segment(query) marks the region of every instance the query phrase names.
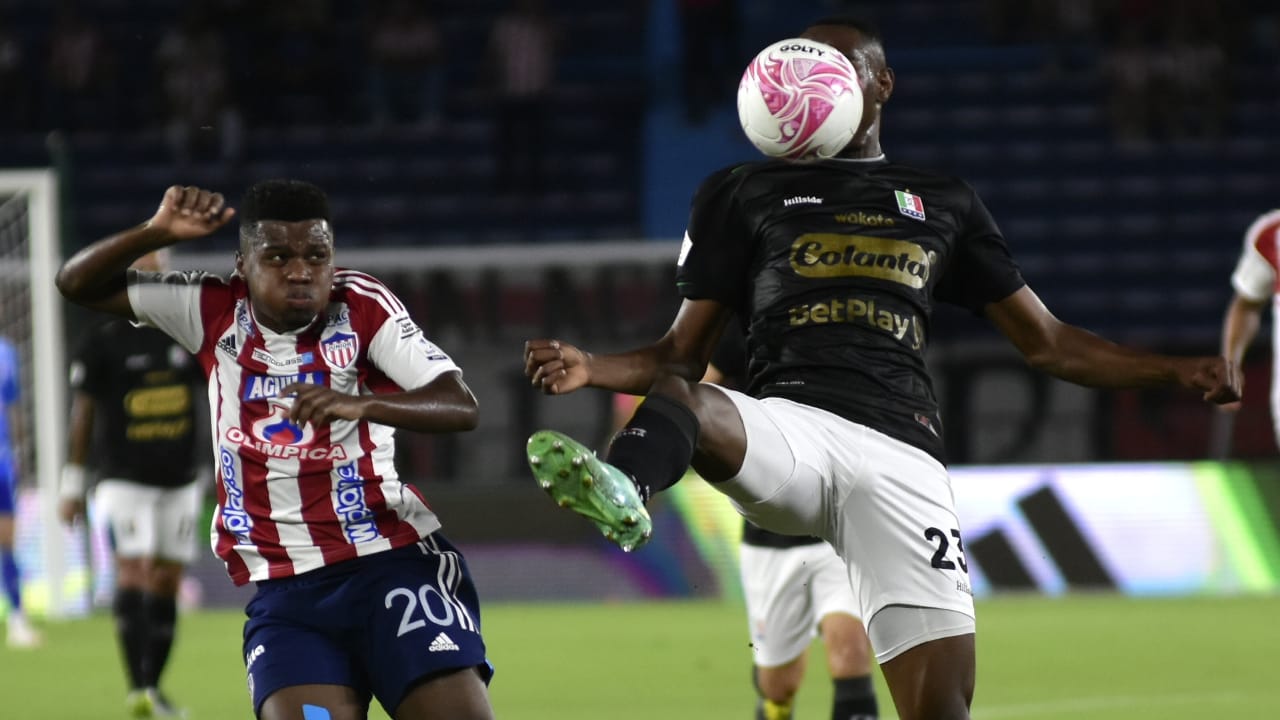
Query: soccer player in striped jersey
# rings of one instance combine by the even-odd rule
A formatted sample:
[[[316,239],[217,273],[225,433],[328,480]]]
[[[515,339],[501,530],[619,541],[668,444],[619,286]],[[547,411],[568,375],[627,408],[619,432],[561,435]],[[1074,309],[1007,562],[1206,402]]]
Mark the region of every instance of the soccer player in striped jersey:
[[[1280,208],[1258,216],[1245,232],[1243,247],[1231,278],[1234,294],[1223,321],[1221,346],[1224,355],[1235,362],[1242,363],[1245,354],[1260,330],[1262,312],[1267,305],[1277,300],[1277,284],[1280,280]],[[1273,360],[1271,403],[1271,412],[1278,445],[1280,443],[1280,361]],[[1273,357],[1280,358],[1280,333],[1273,333]],[[1232,411],[1239,409],[1239,402],[1223,407]]]
[[[149,221],[93,243],[70,258],[58,273],[57,286],[69,300],[161,329],[197,357],[207,376],[218,492],[211,540],[235,584],[257,583],[257,592],[247,606],[243,648],[253,709],[261,720],[353,720],[365,717],[372,697],[396,720],[492,719],[486,685],[492,673],[481,634],[477,594],[461,554],[438,532],[441,523],[415,488],[400,481],[394,464],[396,428],[429,433],[466,432],[477,425],[478,405],[452,358],[426,338],[394,293],[370,275],[337,267],[327,197],[317,186],[294,180],[267,180],[251,186],[238,210],[240,243],[230,278],[199,272],[148,273],[128,269],[136,259],[154,250],[212,234],[237,215],[220,194],[196,187],[170,187]]]
[[[823,537],[843,558],[876,656],[901,720],[965,720],[976,681],[976,621],[961,532],[945,456],[940,412],[925,359],[934,305],[945,301],[987,318],[1032,366],[1060,379],[1090,387],[1180,387],[1217,404],[1239,400],[1237,365],[1221,357],[1175,357],[1120,346],[1055,318],[1026,283],[997,225],[972,187],[959,178],[890,162],[880,144],[883,110],[896,82],[877,31],[853,19],[831,18],[811,25],[801,37],[836,47],[859,69],[865,109],[850,145],[836,158],[799,163],[774,160],[736,165],[711,174],[696,194],[676,272],[682,303],[666,334],[649,345],[622,353],[592,354],[555,339],[526,342],[525,371],[535,387],[551,395],[589,387],[646,396],[603,460],[565,434],[540,430],[527,443],[533,476],[561,503],[592,520],[626,548],[640,544],[653,527],[641,500],[678,482],[690,466],[729,498],[744,517],[774,532]],[[735,311],[746,322],[750,360],[746,393],[700,382],[720,334]]]

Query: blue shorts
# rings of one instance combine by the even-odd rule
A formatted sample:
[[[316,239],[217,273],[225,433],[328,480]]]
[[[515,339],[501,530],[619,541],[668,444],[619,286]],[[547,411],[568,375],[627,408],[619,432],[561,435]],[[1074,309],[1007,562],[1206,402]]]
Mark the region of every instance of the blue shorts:
[[[16,511],[16,499],[18,479],[16,475],[16,470],[12,456],[6,454],[0,457],[0,515],[13,515]]]
[[[390,715],[415,685],[432,676],[475,667],[487,684],[493,673],[481,634],[478,597],[462,555],[437,532],[412,546],[378,553],[288,578],[259,582],[256,594],[246,607],[244,647],[248,686],[256,715],[269,695],[286,687],[305,684],[331,684],[352,687],[367,701],[374,696]]]

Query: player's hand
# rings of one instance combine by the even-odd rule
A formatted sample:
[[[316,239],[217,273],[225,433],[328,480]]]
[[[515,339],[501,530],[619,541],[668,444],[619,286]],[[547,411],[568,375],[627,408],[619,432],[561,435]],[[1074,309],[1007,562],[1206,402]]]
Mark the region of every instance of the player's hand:
[[[163,231],[178,240],[187,240],[208,236],[234,218],[235,210],[227,206],[223,194],[193,186],[172,186],[166,190],[159,208],[147,223],[148,227]]]
[[[326,424],[334,420],[360,420],[363,416],[365,403],[362,397],[338,392],[326,386],[307,383],[293,383],[281,389],[280,394],[282,398],[293,396],[293,401],[288,413],[288,419],[293,423],[300,426],[309,423],[316,425]]]
[[[85,503],[83,499],[79,498],[64,498],[59,501],[58,512],[59,517],[62,522],[67,525],[73,525],[77,522],[85,517]]]
[[[1204,400],[1220,405],[1239,402],[1241,395],[1243,381],[1239,366],[1223,357],[1198,357],[1185,359],[1179,366],[1178,371],[1180,384],[1186,387],[1202,391]]]
[[[539,339],[527,341],[525,345],[525,373],[534,387],[547,394],[556,395],[570,393],[588,384],[590,377],[589,365],[590,355],[574,346],[558,340]]]

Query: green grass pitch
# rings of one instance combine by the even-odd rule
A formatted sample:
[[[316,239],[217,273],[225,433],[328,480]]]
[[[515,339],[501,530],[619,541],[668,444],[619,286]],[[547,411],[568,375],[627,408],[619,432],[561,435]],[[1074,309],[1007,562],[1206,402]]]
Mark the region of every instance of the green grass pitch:
[[[979,675],[973,717],[979,720],[1142,720],[1267,719],[1280,717],[1280,597],[1131,599],[1112,596],[1080,596],[1060,599],[1010,598],[979,603]],[[718,602],[631,603],[611,604],[496,604],[484,607],[484,629],[497,673],[490,690],[497,717],[507,720],[623,719],[747,720],[753,701],[742,607]],[[13,720],[96,720],[123,717],[123,686],[109,616],[46,626],[46,646],[36,651],[0,650],[0,678],[7,704],[0,716]],[[190,709],[192,720],[227,720],[251,718],[240,654],[240,613],[207,611],[183,615],[166,683],[169,693]],[[815,651],[798,703],[798,719],[827,718],[830,693],[822,655]],[[883,718],[896,717],[881,684]],[[370,718],[387,718],[376,705]]]

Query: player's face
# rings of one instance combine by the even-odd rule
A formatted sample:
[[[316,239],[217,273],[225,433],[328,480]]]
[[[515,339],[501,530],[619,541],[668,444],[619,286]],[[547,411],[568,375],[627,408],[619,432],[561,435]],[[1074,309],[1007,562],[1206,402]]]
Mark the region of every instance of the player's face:
[[[237,258],[237,268],[246,281],[255,318],[259,323],[276,332],[295,330],[310,324],[327,306],[333,280],[333,233],[325,220],[308,220],[299,222],[262,221],[242,230],[243,250]]]
[[[878,135],[878,126],[880,122],[880,108],[892,92],[894,76],[892,70],[886,66],[883,50],[878,42],[867,40],[862,33],[851,27],[840,25],[817,25],[809,28],[803,33],[803,37],[825,43],[839,49],[851,62],[863,80],[863,113],[861,121],[849,148],[858,148],[864,144],[873,131]]]

